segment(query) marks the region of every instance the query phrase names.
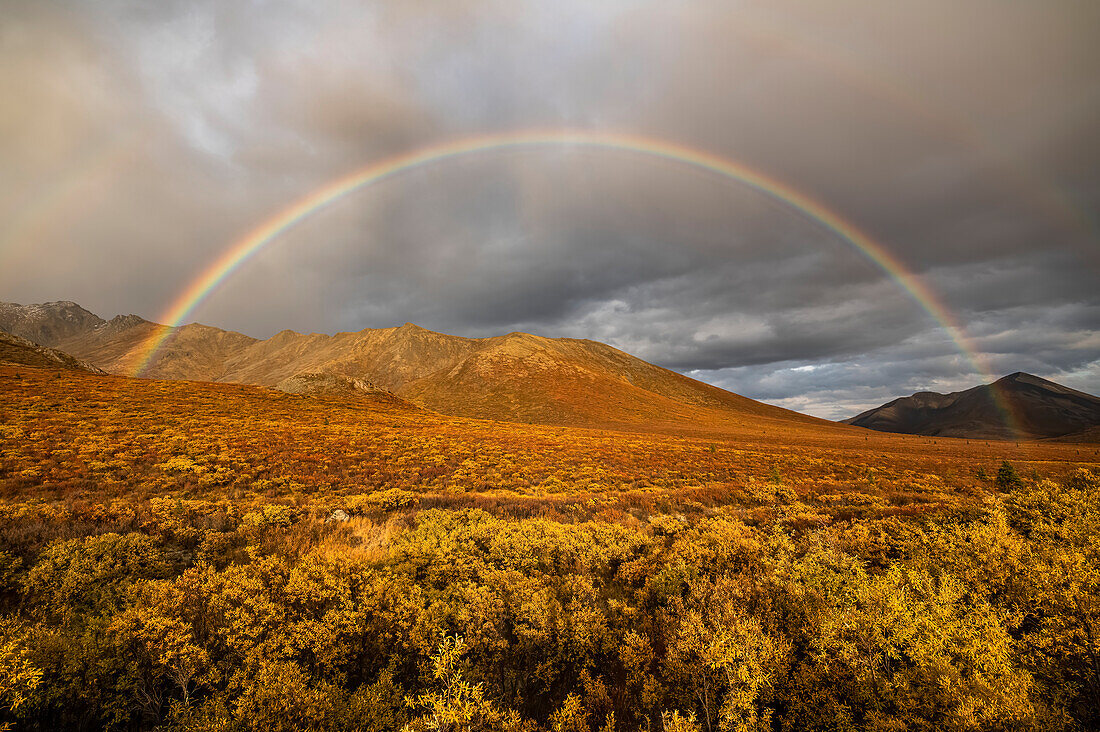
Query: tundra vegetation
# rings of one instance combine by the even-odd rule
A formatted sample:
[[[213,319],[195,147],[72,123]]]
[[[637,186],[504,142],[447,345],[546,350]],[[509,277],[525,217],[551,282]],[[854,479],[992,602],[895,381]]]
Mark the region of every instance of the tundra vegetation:
[[[1100,476],[1094,446],[967,442],[851,433],[851,438],[771,430],[756,441],[700,431],[692,434],[629,433],[455,419],[385,401],[308,398],[241,386],[149,381],[0,365],[0,727],[32,730],[370,730],[551,732],[837,730],[1082,730],[1100,727]]]

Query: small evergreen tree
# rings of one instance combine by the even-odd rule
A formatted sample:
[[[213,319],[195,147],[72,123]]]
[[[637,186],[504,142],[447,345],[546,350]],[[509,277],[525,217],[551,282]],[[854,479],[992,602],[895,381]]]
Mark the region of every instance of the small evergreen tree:
[[[1022,486],[1022,481],[1014,468],[1007,460],[1002,462],[997,474],[995,481],[996,487],[1000,490],[1008,490]]]

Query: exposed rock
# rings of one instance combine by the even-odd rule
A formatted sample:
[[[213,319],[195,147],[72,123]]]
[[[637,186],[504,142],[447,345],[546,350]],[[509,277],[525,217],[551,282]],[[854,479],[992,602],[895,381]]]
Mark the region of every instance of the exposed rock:
[[[345,394],[350,393],[381,394],[390,394],[387,390],[382,389],[367,380],[347,377],[336,374],[328,373],[305,372],[280,381],[275,388],[286,393],[295,394]]]
[[[67,339],[87,332],[105,323],[103,319],[70,301],[60,301],[39,304],[21,305],[16,303],[0,302],[0,329],[31,341],[37,345],[49,347],[58,347]]]

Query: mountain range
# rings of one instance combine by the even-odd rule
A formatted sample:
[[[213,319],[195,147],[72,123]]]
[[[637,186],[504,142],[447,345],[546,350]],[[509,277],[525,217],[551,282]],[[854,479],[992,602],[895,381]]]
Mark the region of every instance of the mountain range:
[[[603,343],[584,339],[548,338],[518,332],[490,338],[469,338],[438,333],[407,323],[401,326],[324,335],[284,331],[264,340],[196,323],[173,329],[144,375],[155,378],[255,384],[297,393],[388,393],[419,406],[448,415],[520,422],[614,428],[679,429],[789,428],[801,425],[846,430],[835,423],[755,401],[646,362]],[[145,353],[147,344],[167,327],[130,315],[105,320],[70,301],[25,306],[0,302],[0,329],[71,354],[111,373],[132,375]]]
[[[429,331],[413,324],[329,335],[285,330],[265,340],[196,323],[172,329],[130,314],[106,320],[70,301],[32,305],[0,303],[0,330],[13,334],[0,341],[0,360],[56,364],[133,376],[153,340],[164,335],[164,342],[143,374],[152,378],[254,384],[297,394],[342,398],[368,398],[398,401],[449,415],[505,421],[605,428],[746,431],[765,434],[768,429],[846,430],[842,425],[749,399],[654,365],[602,343],[585,339],[549,338],[518,332],[490,338],[468,338]],[[1029,374],[1015,373],[993,383],[950,394],[923,392],[894,400],[844,421],[848,425],[880,431],[932,436],[993,439],[1054,438],[1097,441],[1100,424],[1100,399]]]
[[[1007,439],[1017,437],[1040,438],[1063,438],[1076,435],[1083,441],[1096,441],[1096,428],[1100,426],[1100,398],[1072,389],[1033,375],[1017,372],[991,383],[952,393],[921,392],[895,400],[846,420],[848,424],[881,431],[932,436]]]

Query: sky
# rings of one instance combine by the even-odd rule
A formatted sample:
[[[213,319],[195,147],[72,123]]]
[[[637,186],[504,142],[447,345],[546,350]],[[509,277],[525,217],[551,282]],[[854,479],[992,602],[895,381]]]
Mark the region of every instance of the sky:
[[[913,391],[965,389],[993,376],[1022,370],[1100,395],[1100,5],[1093,0],[872,0],[723,2],[400,0],[369,2],[174,0],[0,1],[0,301],[30,303],[71,299],[104,317],[133,312],[154,321],[229,247],[272,216],[335,179],[393,155],[472,136],[541,129],[644,135],[721,157],[777,180],[865,232],[922,284],[963,330],[978,366],[919,301],[850,242],[798,209],[735,180],[635,152],[556,145],[479,152],[424,165],[355,192],[287,230],[221,284],[188,319],[265,338],[283,329],[325,333],[413,323],[441,332],[482,337],[517,331],[600,340],[656,363],[753,398],[829,418],[843,418]]]

